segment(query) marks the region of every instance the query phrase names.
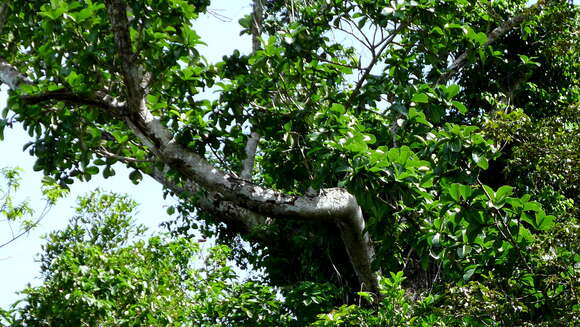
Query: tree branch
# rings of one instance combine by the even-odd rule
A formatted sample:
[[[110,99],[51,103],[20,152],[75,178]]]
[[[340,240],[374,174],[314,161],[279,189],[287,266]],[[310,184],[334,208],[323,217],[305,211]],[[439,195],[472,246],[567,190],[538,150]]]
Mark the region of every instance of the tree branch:
[[[264,216],[278,218],[340,222],[344,242],[355,270],[364,289],[378,294],[378,276],[370,269],[374,254],[370,240],[364,229],[365,223],[355,197],[342,188],[327,189],[318,196],[299,196],[289,195],[270,189],[264,188],[221,171],[212,166],[203,158],[178,144],[158,118],[154,117],[148,109],[140,86],[141,78],[140,69],[135,62],[131,49],[131,45],[124,2],[120,0],[106,0],[108,12],[122,65],[123,75],[127,89],[127,98],[128,113],[124,118],[134,132],[162,162],[176,170],[209,193],[219,195],[220,199],[252,211]]]
[[[126,106],[124,102],[120,102],[103,92],[97,92],[94,94],[80,94],[72,92],[66,89],[58,89],[60,90],[51,91],[40,94],[30,95],[24,95],[20,97],[26,104],[37,104],[50,101],[62,101],[73,104],[80,105],[90,105],[104,109],[116,115],[123,115],[126,111]]]
[[[515,27],[519,25],[535,11],[540,9],[544,4],[546,0],[540,0],[535,4],[525,9],[522,13],[503,22],[497,27],[487,34],[487,41],[481,47],[486,47],[502,37]],[[464,52],[458,57],[446,68],[445,73],[440,76],[436,83],[437,84],[441,84],[449,80],[463,68],[467,63],[468,56],[475,50],[473,49],[469,49]]]
[[[219,194],[203,192],[203,189],[193,182],[186,180],[182,181],[181,185],[167,177],[169,168],[167,165],[163,170],[155,167],[152,172],[148,173],[151,177],[180,197],[190,199],[197,198],[196,205],[204,211],[212,214],[220,220],[234,226],[242,232],[247,233],[254,231],[256,227],[266,224],[267,219],[263,216],[256,214],[256,213],[221,199]]]
[[[38,226],[40,222],[44,219],[52,207],[51,203],[47,201],[47,202],[41,213],[35,221],[26,227],[21,232],[16,235],[12,235],[12,238],[6,241],[3,242],[5,243],[0,244],[0,248],[4,247],[12,243],[18,239],[31,231],[34,227]]]
[[[240,173],[241,178],[250,181],[252,179],[256,153],[257,151],[257,147],[261,137],[257,132],[252,132],[248,138],[245,148],[246,157],[242,162],[242,169]],[[263,5],[262,0],[254,0],[254,3],[252,16],[252,50],[254,54],[260,47],[260,42],[259,38],[261,34],[263,22]]]
[[[251,181],[253,173],[255,158],[257,147],[261,137],[257,132],[252,132],[247,141],[245,148],[246,158],[242,162],[242,170],[240,174],[241,178],[246,180]]]
[[[373,46],[371,52],[373,56],[369,64],[363,71],[363,75],[358,81],[355,87],[346,103],[347,108],[351,106],[354,100],[358,94],[364,83],[370,74],[373,68],[378,61],[380,57],[383,52],[393,41],[398,34],[407,24],[402,22],[387,38],[383,38],[379,43]]]
[[[125,163],[152,163],[155,161],[151,160],[148,160],[144,159],[142,160],[130,157],[123,156],[110,152],[104,147],[101,146],[94,151],[100,156],[112,159]]]
[[[360,28],[358,24],[353,21],[349,18],[345,17],[343,17],[342,21],[345,21],[350,27],[350,32],[346,31],[347,30],[343,28],[341,29],[339,23],[339,29],[355,38],[358,41],[368,48],[373,56],[374,54],[374,50],[376,46],[374,42],[371,42],[364,31]],[[361,38],[355,36],[354,29],[356,29],[359,34],[364,38],[364,41],[360,39]]]
[[[264,13],[263,4],[262,0],[254,0],[252,18],[251,35],[252,33],[252,49],[255,53],[260,47],[260,37],[262,32],[263,18]]]
[[[0,57],[0,82],[7,84],[10,89],[17,89],[22,83],[27,84],[32,84],[31,80],[21,73],[12,65],[7,62],[4,58]]]
[[[2,3],[0,6],[0,33],[2,33],[3,28],[5,24],[8,14],[8,4],[6,3]]]

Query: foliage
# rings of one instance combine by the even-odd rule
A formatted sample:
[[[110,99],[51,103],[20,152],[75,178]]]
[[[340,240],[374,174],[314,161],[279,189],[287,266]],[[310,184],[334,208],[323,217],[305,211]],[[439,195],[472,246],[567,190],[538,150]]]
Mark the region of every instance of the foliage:
[[[518,133],[518,140],[510,144],[512,148],[512,157],[508,164],[508,173],[517,176],[517,182],[527,185],[538,191],[546,187],[556,188],[560,192],[567,194],[571,199],[580,194],[578,189],[580,174],[580,159],[576,150],[580,145],[579,133],[580,129],[580,106],[576,105],[562,110],[557,116],[543,119],[535,123],[527,123],[514,133],[512,128],[505,130],[512,135]]]
[[[45,206],[41,213],[36,217],[33,209],[31,208],[29,200],[17,201],[18,192],[21,186],[21,177],[22,169],[18,168],[0,168],[0,175],[5,185],[0,191],[0,217],[2,217],[2,223],[6,224],[5,230],[11,231],[5,235],[9,235],[7,239],[0,240],[0,248],[5,247],[19,238],[25,235],[36,226],[45,216],[58,199],[64,196],[67,192],[63,189],[51,178],[45,177],[42,182],[41,191],[44,197],[45,202]]]
[[[35,167],[65,186],[101,173],[108,178],[115,174],[112,164],[120,161],[133,170],[129,178],[136,184],[148,173],[180,199],[179,219],[168,223],[173,238],[123,245],[124,213],[131,205],[116,207],[104,200],[78,215],[92,217],[98,212],[121,211],[92,227],[54,234],[54,248],[47,248],[46,276],[49,288],[29,289],[31,298],[58,293],[49,286],[74,268],[77,253],[107,272],[122,263],[131,269],[118,272],[143,284],[145,276],[165,283],[134,289],[126,285],[106,284],[98,288],[107,294],[117,286],[130,295],[121,305],[100,304],[99,311],[81,297],[74,300],[92,313],[74,318],[109,322],[124,316],[115,309],[131,304],[139,318],[162,323],[166,313],[176,321],[188,315],[203,323],[259,324],[334,325],[546,325],[578,320],[578,253],[578,107],[580,102],[579,9],[565,1],[541,1],[529,6],[522,0],[477,1],[455,0],[386,1],[352,0],[266,1],[263,17],[249,15],[240,21],[242,33],[253,34],[259,21],[261,33],[252,35],[262,46],[248,55],[236,51],[211,64],[202,55],[203,42],[190,23],[206,11],[209,1],[79,1],[53,0],[2,2],[9,10],[0,39],[0,58],[28,77],[13,87],[0,129],[19,121],[35,140],[25,147],[37,158]],[[235,258],[264,269],[269,278],[263,282],[233,283],[236,274],[224,264],[228,250],[216,248],[198,277],[186,267],[195,250],[187,240],[196,228],[233,248]],[[355,225],[363,229],[353,240],[371,238],[364,251],[352,251],[348,243],[348,222],[316,212],[337,186],[357,200]],[[400,272],[384,279],[375,304],[364,301],[373,295],[361,292],[361,264],[355,262],[365,254],[373,255],[372,269],[378,272]],[[169,292],[192,306],[145,308],[140,295],[155,304],[154,293]],[[173,290],[172,285],[189,285],[197,281],[211,284],[209,292]],[[256,168],[249,180],[240,179],[244,160],[256,155]],[[247,151],[251,131],[260,134],[259,151]],[[149,260],[125,264],[130,252],[139,250]],[[205,89],[217,90],[217,98],[207,97]],[[170,257],[157,258],[154,253],[165,251]],[[272,286],[280,287],[280,301]],[[146,274],[133,277],[133,270]]]
[[[76,214],[64,230],[49,234],[41,256],[44,280],[42,286],[26,288],[23,292],[22,304],[13,310],[12,316],[6,313],[7,322],[12,326],[131,326],[139,325],[158,326],[264,326],[281,325],[289,319],[276,296],[275,290],[251,280],[240,282],[237,274],[227,262],[230,252],[226,247],[214,247],[206,254],[198,245],[186,239],[170,240],[163,236],[145,237],[145,228],[136,224],[133,217],[136,204],[126,196],[96,191],[80,199]],[[195,259],[206,256],[203,262]]]
[[[328,313],[318,315],[318,319],[311,326],[325,327],[336,326],[419,326],[428,321],[421,322],[422,318],[416,316],[414,310],[420,306],[409,300],[406,295],[402,283],[404,279],[402,271],[395,274],[391,272],[390,277],[382,280],[382,286],[383,298],[376,309],[372,310],[359,307],[355,305],[344,305]],[[366,297],[372,296],[369,294],[360,293],[360,295]],[[430,325],[435,327],[435,324]]]

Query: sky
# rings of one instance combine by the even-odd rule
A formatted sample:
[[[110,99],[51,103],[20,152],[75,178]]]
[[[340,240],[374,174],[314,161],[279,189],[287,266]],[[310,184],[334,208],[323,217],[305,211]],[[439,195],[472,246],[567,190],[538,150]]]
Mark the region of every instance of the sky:
[[[167,220],[166,207],[175,202],[171,199],[163,200],[161,185],[146,175],[140,185],[133,185],[128,176],[130,171],[118,164],[115,177],[105,179],[100,175],[85,183],[77,182],[71,186],[71,191],[68,197],[60,201],[44,218],[38,227],[25,236],[0,249],[0,308],[6,308],[20,298],[15,292],[23,290],[27,284],[40,285],[40,266],[35,259],[41,250],[42,236],[52,231],[64,228],[67,222],[73,215],[77,197],[98,188],[119,193],[126,193],[139,203],[137,218],[139,222],[149,227],[151,231],[159,230],[157,227],[160,222]],[[239,19],[251,12],[251,0],[214,0],[210,7],[211,11],[220,15],[203,15],[194,24],[194,28],[207,45],[199,49],[210,62],[220,61],[223,55],[232,53],[236,49],[243,53],[248,53],[251,49],[251,39],[247,36],[240,36]],[[35,158],[22,151],[22,146],[31,139],[21,128],[5,129],[5,139],[0,144],[0,167],[19,167],[23,169],[21,187],[18,198],[29,200],[36,213],[40,213],[44,205],[40,188],[43,174],[32,170]],[[3,222],[0,226],[0,243],[9,239],[8,228]],[[5,107],[6,97],[5,86],[0,93],[0,111]]]

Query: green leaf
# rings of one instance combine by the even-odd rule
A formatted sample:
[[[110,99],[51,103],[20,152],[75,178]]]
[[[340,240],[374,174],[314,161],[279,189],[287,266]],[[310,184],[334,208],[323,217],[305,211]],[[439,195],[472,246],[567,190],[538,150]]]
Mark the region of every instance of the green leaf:
[[[344,114],[346,111],[345,107],[341,104],[339,104],[335,103],[334,105],[333,103],[330,109],[330,110],[339,114]]]
[[[85,173],[92,175],[95,175],[99,173],[99,168],[95,166],[90,166],[85,169]]]
[[[454,201],[459,202],[460,200],[460,190],[462,186],[463,185],[456,183],[452,183],[447,189],[450,195]]]
[[[65,79],[68,84],[73,88],[81,85],[83,80],[83,79],[82,75],[78,75],[76,72],[72,71]]]
[[[483,185],[484,190],[489,197],[492,202],[495,200],[495,194],[494,190],[490,187],[486,185]]]
[[[444,26],[445,29],[464,29],[463,25],[462,25],[455,23],[446,23]]]
[[[166,211],[169,216],[173,215],[175,212],[175,207],[173,206],[169,206]]]
[[[464,200],[468,200],[472,194],[473,192],[473,190],[471,186],[469,185],[461,185],[460,190],[459,188],[460,193]]]
[[[371,301],[373,297],[372,293],[366,292],[365,292],[359,291],[361,292],[357,292],[357,296],[358,295],[370,301]]]
[[[520,215],[520,220],[526,222],[535,228],[536,228],[537,225],[535,219],[534,219],[528,214],[524,212]]]
[[[458,109],[460,113],[464,114],[467,113],[467,108],[463,103],[456,101],[452,101],[453,106],[457,108]]]
[[[433,27],[431,31],[432,33],[436,33],[442,36],[446,35],[445,34],[441,28],[437,26]]]
[[[399,148],[392,148],[388,150],[387,154],[387,158],[389,162],[397,162],[397,161],[399,157]]]
[[[114,169],[110,166],[106,166],[104,170],[103,171],[103,176],[105,179],[114,176],[116,174]]]
[[[478,32],[473,38],[473,40],[479,44],[479,46],[483,46],[488,40],[488,38],[486,34],[482,32]]]
[[[399,163],[404,166],[408,164],[407,163],[409,159],[413,154],[413,153],[408,146],[402,146],[399,151],[399,155],[397,161]]]
[[[495,201],[496,203],[503,202],[506,198],[507,197],[513,194],[513,187],[509,186],[501,186],[496,193],[495,197]]]
[[[464,281],[468,281],[472,277],[475,272],[477,268],[477,265],[470,265],[464,269],[463,279]]]
[[[527,211],[541,212],[543,211],[541,206],[538,202],[532,201],[524,203],[523,211]]]
[[[445,94],[448,99],[450,99],[454,97],[460,92],[460,88],[459,85],[455,84],[452,84],[444,89]]]
[[[140,171],[136,170],[135,170],[131,172],[129,176],[130,180],[136,185],[140,183],[143,177]]]
[[[33,170],[36,171],[40,171],[44,169],[44,164],[40,161],[42,160],[36,160],[34,165],[33,166]]]
[[[472,157],[473,161],[477,164],[477,166],[485,170],[489,168],[489,163],[487,158],[483,157],[476,153],[472,153]]]
[[[429,98],[428,97],[425,93],[416,93],[418,94],[414,94],[411,100],[412,102],[419,103],[427,103],[429,102]]]
[[[181,28],[183,40],[184,40],[184,45],[189,47],[193,47],[201,43],[202,42],[199,42],[200,37],[199,36],[189,25],[183,25]],[[160,37],[165,39],[165,36]],[[161,34],[166,35],[165,33],[161,33]]]
[[[554,225],[554,221],[555,217],[550,215],[546,215],[542,212],[536,212],[535,219],[535,227],[540,230],[547,230],[551,229]]]

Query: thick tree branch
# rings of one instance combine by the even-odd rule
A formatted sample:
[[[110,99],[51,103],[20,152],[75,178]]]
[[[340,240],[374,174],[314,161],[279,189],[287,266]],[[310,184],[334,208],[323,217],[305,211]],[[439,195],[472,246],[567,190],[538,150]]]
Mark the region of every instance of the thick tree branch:
[[[8,14],[8,7],[7,3],[3,3],[1,4],[0,5],[0,33],[2,33],[3,28],[5,24]]]
[[[151,177],[180,197],[190,199],[197,198],[196,205],[201,209],[208,213],[212,214],[220,220],[225,222],[229,225],[244,233],[250,233],[254,231],[256,227],[266,224],[266,218],[251,211],[226,201],[221,200],[219,195],[214,193],[206,193],[203,189],[193,182],[185,180],[178,183],[167,177],[168,166],[165,166],[165,169],[154,168],[152,172],[148,173]]]
[[[340,188],[328,189],[316,196],[295,196],[264,188],[221,171],[210,165],[205,159],[183,147],[174,140],[171,134],[158,118],[154,117],[148,109],[140,86],[141,82],[140,69],[136,63],[132,54],[125,3],[120,0],[108,0],[106,4],[120,58],[122,62],[123,75],[127,89],[127,97],[128,113],[124,118],[134,132],[151,150],[161,161],[202,187],[205,191],[218,195],[220,199],[255,212],[261,215],[278,218],[340,222],[344,242],[355,270],[364,289],[378,294],[378,277],[370,268],[374,253],[368,235],[363,234],[365,223],[356,200],[353,195]]]
[[[246,157],[242,162],[242,169],[240,174],[241,178],[250,181],[252,179],[257,147],[261,137],[257,132],[252,132],[248,138],[245,148]],[[252,17],[252,50],[254,54],[260,47],[260,38],[262,30],[263,20],[263,5],[262,0],[254,0],[254,3]]]
[[[121,68],[124,75],[124,81],[126,86],[127,96],[127,100],[130,108],[137,108],[144,105],[144,94],[142,86],[143,80],[142,68],[136,64],[136,56],[132,52],[132,48],[127,15],[127,6],[125,2],[121,0],[106,0],[108,14],[111,19],[111,28],[114,34],[117,47],[117,52],[121,60]],[[132,113],[138,113],[137,110]]]
[[[242,170],[240,176],[241,178],[246,180],[251,181],[253,173],[255,158],[256,153],[258,144],[261,136],[256,132],[252,132],[248,139],[246,144],[245,149],[246,158],[242,162]]]
[[[13,66],[7,62],[4,58],[0,57],[0,82],[7,84],[10,89],[17,89],[22,83],[26,84],[30,84],[31,82],[26,76],[21,73]]]
[[[225,222],[232,224],[242,232],[250,232],[256,227],[266,222],[265,218],[253,212],[222,200],[218,194],[205,194],[201,188],[193,182],[187,181],[183,181],[183,186],[179,186],[168,178],[166,176],[166,172],[159,169],[154,169],[149,175],[161,184],[175,193],[180,196],[186,196],[190,198],[198,198],[196,203],[201,209],[214,215]],[[51,101],[63,101],[74,104],[81,105],[89,105],[96,106],[109,111],[117,115],[123,115],[126,111],[125,103],[120,103],[109,96],[98,94],[93,96],[87,95],[79,95],[63,89],[37,95],[25,96],[21,97],[27,104],[38,104]],[[151,163],[153,160],[142,160],[121,156],[108,151],[106,148],[100,148],[95,151],[100,156],[113,159],[127,163]]]
[[[148,174],[161,184],[179,196],[186,196],[190,198],[198,198],[196,204],[203,210],[214,215],[231,226],[232,225],[240,231],[247,233],[252,232],[256,227],[265,223],[266,219],[262,216],[228,202],[222,200],[218,194],[207,194],[197,185],[190,181],[184,181],[181,186],[167,178],[166,172],[159,169],[155,169]],[[126,107],[124,103],[120,103],[111,97],[100,93],[93,95],[82,95],[76,94],[65,89],[61,89],[36,95],[26,95],[21,97],[27,104],[38,104],[53,101],[63,101],[69,103],[80,105],[89,105],[99,107],[109,111],[117,115],[123,115],[126,111]],[[101,147],[95,151],[99,155],[106,158],[110,158],[127,163],[151,163],[153,160],[142,160],[121,156],[108,151],[106,148]]]
[[[251,31],[252,37],[252,51],[255,52],[260,49],[260,37],[262,32],[263,14],[264,16],[263,7],[263,0],[254,0]]]
[[[102,108],[115,115],[122,115],[126,110],[125,102],[118,102],[117,100],[103,92],[97,92],[94,94],[78,94],[65,89],[61,89],[40,94],[30,95],[24,95],[20,97],[26,104],[37,104],[52,101],[62,101],[73,104],[80,105],[87,105]]]

